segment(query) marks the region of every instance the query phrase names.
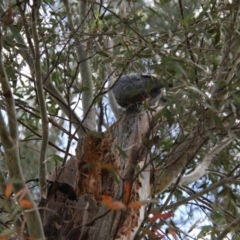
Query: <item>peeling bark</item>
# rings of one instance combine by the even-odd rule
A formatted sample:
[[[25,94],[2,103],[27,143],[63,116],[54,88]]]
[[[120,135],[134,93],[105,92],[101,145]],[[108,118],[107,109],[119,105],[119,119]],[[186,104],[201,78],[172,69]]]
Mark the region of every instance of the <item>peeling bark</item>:
[[[118,121],[114,124],[99,138],[89,135],[79,141],[75,157],[68,160],[64,168],[57,171],[51,175],[48,184],[48,195],[45,201],[46,208],[43,219],[44,228],[47,239],[91,239],[106,240],[129,235],[138,224],[139,214],[139,209],[128,208],[124,210],[113,211],[104,206],[101,201],[101,195],[107,195],[118,201],[123,201],[126,205],[130,202],[139,200],[139,190],[141,186],[139,174],[136,170],[139,163],[147,159],[148,149],[143,143],[144,138],[149,138],[153,116],[147,113],[143,108],[136,110],[128,110],[124,112]],[[131,194],[126,193],[126,184],[130,184]],[[149,179],[145,179],[145,183],[149,184]],[[108,170],[106,166],[114,166]],[[118,178],[114,179],[113,175]]]

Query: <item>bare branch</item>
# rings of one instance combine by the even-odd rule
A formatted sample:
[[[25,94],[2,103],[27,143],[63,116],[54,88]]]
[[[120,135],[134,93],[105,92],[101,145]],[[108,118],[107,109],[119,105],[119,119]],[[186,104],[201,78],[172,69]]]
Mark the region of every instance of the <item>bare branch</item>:
[[[11,179],[16,179],[19,181],[13,183],[15,193],[25,188],[25,181],[22,172],[19,155],[18,127],[16,114],[15,109],[15,104],[12,93],[6,73],[4,68],[2,54],[2,29],[0,29],[0,82],[2,87],[3,93],[6,103],[6,109],[7,113],[9,130],[8,130],[3,117],[2,113],[0,111],[0,135],[2,143],[4,147],[7,166],[8,166],[9,174]],[[44,239],[44,235],[42,226],[40,216],[35,204],[30,195],[28,190],[24,197],[31,205],[35,210],[26,214],[26,219],[29,231],[30,236],[33,238],[37,238]],[[18,203],[21,205],[21,202]]]
[[[187,185],[193,182],[194,182],[206,174],[207,169],[211,162],[216,156],[217,155],[233,141],[233,137],[229,137],[231,136],[225,138],[218,143],[216,145],[203,160],[202,162],[198,164],[198,165],[194,170],[193,172],[182,177],[179,184],[182,185]]]
[[[47,112],[46,101],[43,90],[42,77],[41,61],[41,57],[39,43],[39,39],[37,29],[37,21],[39,14],[39,7],[41,6],[38,6],[39,2],[35,1],[32,8],[32,29],[34,44],[34,64],[36,81],[36,85],[39,103],[40,108],[40,112],[42,123],[42,138],[40,150],[39,169],[39,174],[40,190],[42,195],[45,195],[43,191],[44,191],[44,187],[46,183],[46,177],[47,173],[46,164],[46,155],[48,143],[48,133],[49,129],[48,124],[48,119]]]

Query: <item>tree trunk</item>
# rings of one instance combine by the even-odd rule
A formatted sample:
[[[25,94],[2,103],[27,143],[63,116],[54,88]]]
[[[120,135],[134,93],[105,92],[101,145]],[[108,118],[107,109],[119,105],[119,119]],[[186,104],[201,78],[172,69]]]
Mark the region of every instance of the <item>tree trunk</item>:
[[[45,210],[43,216],[43,223],[45,232],[47,239],[104,239],[115,239],[119,237],[129,237],[139,224],[138,220],[140,213],[140,208],[128,208],[127,205],[131,202],[139,201],[142,197],[138,195],[141,187],[145,188],[145,199],[148,195],[150,184],[149,174],[146,174],[147,178],[140,182],[140,175],[141,169],[137,166],[141,161],[144,169],[146,169],[149,149],[147,140],[153,132],[153,116],[147,112],[143,108],[126,110],[117,122],[110,127],[100,138],[89,134],[84,138],[80,140],[76,152],[76,156],[68,160],[64,168],[58,170],[51,175],[48,184],[48,195],[44,202]],[[102,195],[106,195],[125,204],[126,209],[120,210],[112,210],[102,203],[101,198]]]

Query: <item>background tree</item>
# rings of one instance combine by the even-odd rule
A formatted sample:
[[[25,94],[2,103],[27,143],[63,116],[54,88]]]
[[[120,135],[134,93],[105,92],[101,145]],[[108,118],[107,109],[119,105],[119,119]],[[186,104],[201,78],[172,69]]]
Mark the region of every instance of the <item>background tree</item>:
[[[2,1],[0,5],[1,20],[0,43],[0,108],[1,165],[0,178],[1,207],[0,227],[2,239],[81,239],[146,239],[163,238],[202,239],[206,236],[216,239],[239,239],[239,148],[238,143],[239,129],[239,86],[239,1],[226,2],[218,1],[98,1],[16,1]],[[130,72],[153,73],[161,82],[173,84],[173,88],[165,90],[166,104],[159,99],[145,101],[140,108],[123,110],[117,105],[110,89],[121,76]]]

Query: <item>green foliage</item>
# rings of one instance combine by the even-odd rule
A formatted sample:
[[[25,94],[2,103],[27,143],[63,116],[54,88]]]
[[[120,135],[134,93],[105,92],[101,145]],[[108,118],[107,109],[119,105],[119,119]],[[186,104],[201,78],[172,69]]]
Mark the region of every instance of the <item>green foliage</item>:
[[[193,195],[228,177],[232,177],[236,180],[214,190],[183,204],[184,208],[174,207],[176,213],[173,221],[181,227],[183,223],[187,226],[178,233],[184,238],[187,234],[189,223],[194,221],[198,230],[195,236],[200,239],[204,237],[216,235],[238,217],[239,195],[239,114],[240,100],[239,93],[240,87],[239,74],[239,15],[236,11],[237,6],[216,1],[176,1],[161,0],[152,2],[144,1],[108,1],[110,5],[102,5],[96,2],[88,2],[88,15],[80,22],[78,2],[71,3],[70,17],[64,4],[53,1],[43,1],[37,27],[41,56],[40,55],[44,91],[49,122],[49,146],[47,153],[48,170],[63,163],[66,149],[75,151],[76,140],[74,124],[84,125],[84,122],[76,123],[72,117],[67,117],[63,110],[63,105],[83,120],[83,94],[94,91],[93,107],[96,111],[96,119],[99,124],[98,129],[106,129],[114,123],[106,92],[110,74],[118,75],[131,72],[154,72],[162,81],[172,83],[174,88],[166,89],[166,104],[159,101],[157,105],[163,105],[163,109],[155,114],[156,123],[162,122],[154,139],[148,139],[143,143],[147,146],[154,142],[151,152],[151,167],[162,167],[172,153],[191,133],[197,124],[202,123],[204,130],[203,137],[207,139],[199,148],[197,153],[185,167],[185,173],[192,172],[210,152],[214,146],[228,136],[234,136],[234,141],[213,158],[206,175],[191,185]],[[33,66],[34,54],[33,34],[30,26],[26,28],[25,23],[31,24],[31,8],[26,8],[22,17],[18,8],[14,5],[13,23],[3,28],[3,53],[4,65],[14,96],[19,127],[19,150],[22,168],[26,180],[38,177],[39,151],[42,136],[39,101],[36,90],[36,73]],[[190,193],[184,188],[175,189],[171,188],[158,197],[163,205],[167,195],[172,194],[170,206],[188,197]],[[94,85],[94,90],[84,85],[79,73],[81,64],[89,59]],[[62,100],[58,98],[54,92],[48,89],[48,80],[60,92],[66,103],[59,104]],[[79,45],[88,53],[88,59],[79,60],[78,49]],[[0,166],[7,172],[3,150],[0,144],[1,158]],[[214,98],[212,93],[215,83],[220,87],[219,94]],[[5,113],[6,105],[1,91],[0,108]],[[120,155],[127,159],[127,153],[118,146],[116,147]],[[92,130],[89,134],[101,138],[103,134]],[[119,179],[114,170],[109,171],[117,183]],[[149,111],[154,113],[155,107],[144,104]],[[37,188],[33,193],[36,198],[40,195]],[[232,239],[237,239],[237,231],[233,232]],[[112,45],[105,44],[110,37]],[[228,40],[236,40],[237,44],[232,42],[228,44]],[[135,166],[135,172],[139,172],[139,168]],[[5,218],[0,218],[1,222],[6,222]],[[95,167],[86,164],[86,168]],[[0,230],[5,229],[0,223]],[[125,9],[122,2],[128,5]],[[167,226],[161,223],[160,228]],[[223,57],[227,47],[227,55]],[[1,7],[6,10],[2,2]],[[160,208],[156,203],[156,210]],[[225,216],[231,216],[230,220]],[[151,228],[150,224],[145,225]]]

